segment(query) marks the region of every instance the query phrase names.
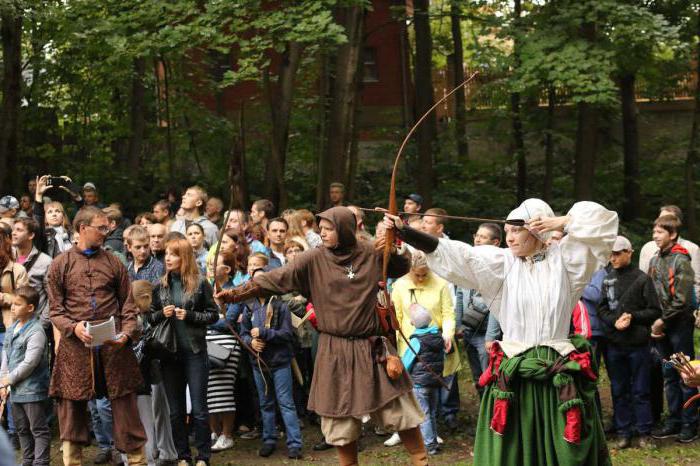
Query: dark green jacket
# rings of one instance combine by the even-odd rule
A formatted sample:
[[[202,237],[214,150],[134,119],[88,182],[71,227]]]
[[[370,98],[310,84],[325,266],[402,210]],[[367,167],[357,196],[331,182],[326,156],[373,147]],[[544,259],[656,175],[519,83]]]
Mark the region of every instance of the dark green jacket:
[[[678,244],[666,251],[659,251],[651,260],[649,268],[649,274],[652,279],[661,303],[662,313],[661,317],[667,327],[688,324],[692,325],[694,304],[693,293],[694,277],[695,273],[692,268],[690,256],[687,250]]]

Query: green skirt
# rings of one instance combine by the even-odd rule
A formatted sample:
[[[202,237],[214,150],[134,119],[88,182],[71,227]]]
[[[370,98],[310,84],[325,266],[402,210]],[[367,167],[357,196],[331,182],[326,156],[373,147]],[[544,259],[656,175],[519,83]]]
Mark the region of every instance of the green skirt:
[[[498,348],[492,350],[490,366],[481,380],[488,384],[481,402],[474,453],[474,465],[548,466],[607,465],[611,463],[599,414],[595,404],[596,369],[592,367],[588,343],[584,338],[573,337],[571,341],[578,350],[565,358],[549,347],[536,347],[512,358],[504,357]]]

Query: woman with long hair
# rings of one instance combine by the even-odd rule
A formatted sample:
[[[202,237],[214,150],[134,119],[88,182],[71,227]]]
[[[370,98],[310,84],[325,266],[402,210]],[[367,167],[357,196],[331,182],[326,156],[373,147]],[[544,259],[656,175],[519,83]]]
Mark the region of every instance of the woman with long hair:
[[[192,405],[191,418],[197,451],[196,466],[207,466],[211,454],[210,431],[208,421],[207,390],[207,378],[209,363],[205,337],[207,325],[214,323],[219,319],[217,308],[213,298],[211,285],[200,275],[191,246],[185,239],[172,239],[166,243],[165,256],[165,274],[153,292],[153,298],[148,320],[150,324],[156,325],[169,318],[174,330],[177,346],[177,353],[171,358],[162,359],[162,374],[168,399],[173,437],[178,455],[178,460],[191,462],[191,454],[188,442],[188,432],[185,420],[187,414],[185,398],[188,386]]]
[[[6,330],[13,322],[11,311],[12,302],[14,297],[14,290],[22,286],[29,285],[28,275],[24,267],[15,261],[12,250],[12,229],[5,222],[0,222],[0,307],[2,314],[2,320],[0,323],[0,348],[1,350]]]

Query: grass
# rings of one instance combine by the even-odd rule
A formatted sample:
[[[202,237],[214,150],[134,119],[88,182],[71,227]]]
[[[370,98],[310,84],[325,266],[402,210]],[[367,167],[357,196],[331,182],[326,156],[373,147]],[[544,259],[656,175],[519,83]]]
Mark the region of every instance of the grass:
[[[304,459],[296,461],[287,459],[283,438],[278,443],[278,449],[270,458],[261,458],[256,455],[260,445],[259,440],[248,440],[236,439],[234,448],[225,452],[213,454],[211,461],[212,466],[254,465],[328,465],[338,463],[334,450],[315,452],[311,447],[321,439],[320,431],[317,426],[309,425],[302,432],[304,440]],[[464,425],[475,426],[478,409],[478,397],[470,379],[469,370],[461,370],[460,375],[461,410],[459,417],[461,428],[453,434],[441,433],[445,441],[441,454],[430,459],[432,465],[470,465],[473,461],[473,438],[465,434]],[[642,450],[634,448],[620,451],[614,449],[614,440],[608,443],[610,449],[613,465],[630,466],[663,466],[700,465],[700,440],[686,445],[682,445],[672,440],[662,441],[657,450]],[[360,454],[360,463],[366,465],[410,464],[408,457],[401,446],[390,448],[384,447],[382,443],[386,438],[376,436],[369,429],[361,441],[363,450]],[[608,375],[603,370],[600,382],[600,389],[604,415],[608,419],[612,413]],[[57,438],[52,445],[52,465],[62,465],[59,450],[59,443]],[[84,452],[85,465],[92,465],[92,459],[96,453],[96,448],[90,447]]]

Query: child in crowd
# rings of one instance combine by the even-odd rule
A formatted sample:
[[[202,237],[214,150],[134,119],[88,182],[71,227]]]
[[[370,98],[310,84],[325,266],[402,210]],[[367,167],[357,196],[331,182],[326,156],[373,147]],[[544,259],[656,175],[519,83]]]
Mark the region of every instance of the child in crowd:
[[[247,272],[248,276],[252,278],[253,273],[255,270],[262,269],[266,268],[269,264],[269,257],[263,253],[259,252],[251,254],[248,260]]]
[[[437,326],[431,324],[432,318],[429,311],[415,302],[409,308],[411,323],[416,329],[409,339],[411,348],[420,356],[420,361],[410,348],[406,348],[402,357],[402,363],[411,376],[414,386],[414,393],[426,417],[420,427],[424,442],[429,455],[436,455],[439,451],[437,439],[437,419],[441,386],[439,381],[434,374],[442,374],[444,367],[444,342],[440,331]]]
[[[660,250],[652,258],[649,265],[649,274],[653,282],[661,304],[662,314],[652,325],[651,336],[663,357],[668,358],[671,354],[682,352],[692,359],[694,355],[694,346],[693,337],[694,323],[693,310],[697,307],[694,302],[694,272],[692,268],[690,254],[678,241],[681,224],[677,217],[669,215],[658,217],[654,224],[653,239]],[[684,403],[697,393],[697,389],[689,387],[683,383],[677,371],[671,367],[664,367],[663,372],[665,393],[668,406],[668,415],[662,427],[654,431],[652,437],[659,439],[677,437],[681,443],[689,443],[697,438],[698,411],[696,405],[683,409]]]
[[[11,408],[22,451],[22,466],[42,466],[50,464],[50,430],[48,424],[48,413],[49,361],[47,339],[41,323],[34,315],[39,302],[39,294],[30,286],[23,286],[15,290],[11,309],[15,322],[8,328],[4,343],[0,373],[0,395],[4,400],[12,390]]]
[[[293,385],[291,363],[293,356],[292,343],[294,336],[290,313],[286,304],[279,297],[274,296],[269,298],[256,298],[246,302],[247,309],[241,322],[241,335],[244,341],[254,349],[270,369],[269,374],[256,359],[251,357],[255,382],[258,393],[263,427],[263,444],[258,454],[263,457],[268,457],[275,451],[277,439],[275,401],[279,407],[285,427],[289,459],[301,459],[302,438],[293,396]],[[257,268],[253,274],[263,271]]]
[[[132,294],[136,305],[140,312],[138,317],[139,323],[144,330],[140,339],[134,348],[139,364],[144,383],[143,389],[138,392],[137,405],[140,419],[146,434],[146,455],[149,466],[175,466],[177,462],[177,452],[174,445],[169,417],[169,410],[160,372],[160,365],[158,360],[154,360],[145,347],[146,329],[149,325],[144,315],[150,311],[152,300],[153,284],[146,280],[137,280],[132,283]]]
[[[208,251],[205,244],[205,233],[203,227],[197,223],[191,223],[186,230],[186,237],[194,252],[197,265],[202,276],[206,276],[206,260]]]
[[[135,225],[130,230],[126,240],[126,245],[128,252],[132,255],[133,259],[129,261],[127,269],[131,280],[146,280],[155,285],[159,282],[165,271],[162,263],[151,254],[149,233],[145,226]]]

